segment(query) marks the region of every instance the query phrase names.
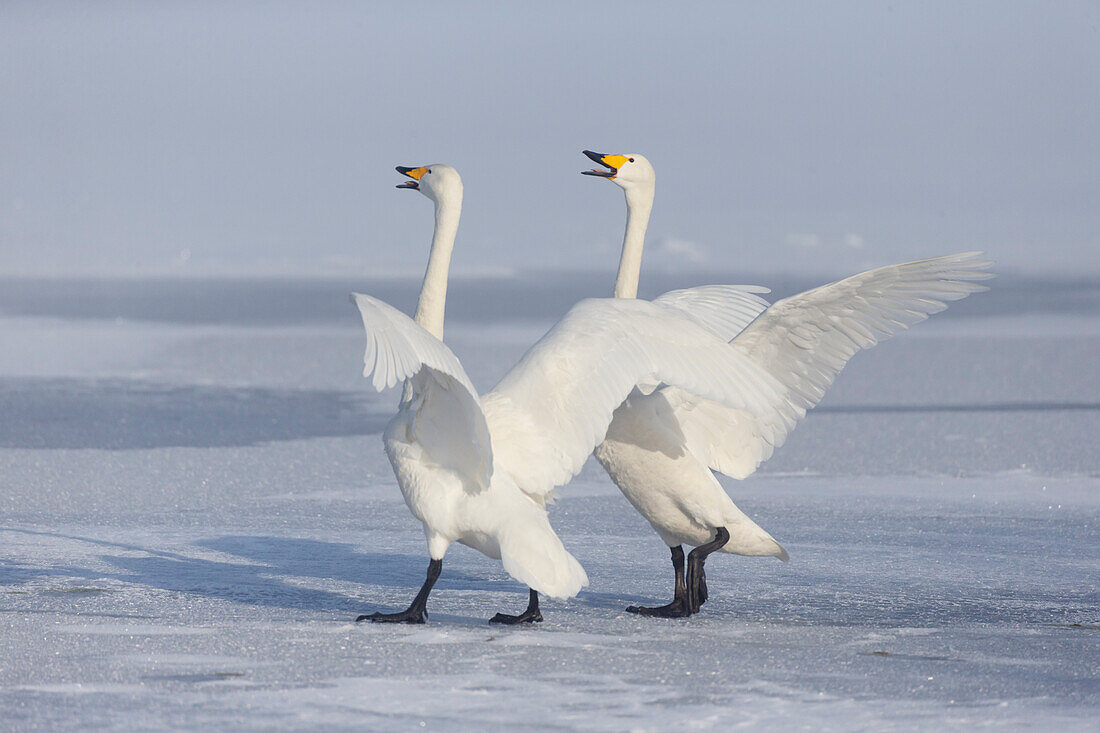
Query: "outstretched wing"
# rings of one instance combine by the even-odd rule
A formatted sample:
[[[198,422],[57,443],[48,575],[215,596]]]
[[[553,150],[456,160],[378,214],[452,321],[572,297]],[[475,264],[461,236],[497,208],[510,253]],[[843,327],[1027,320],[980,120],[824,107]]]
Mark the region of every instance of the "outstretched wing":
[[[769,307],[769,302],[759,295],[771,292],[768,288],[759,286],[737,285],[710,285],[667,292],[654,299],[653,303],[677,310],[711,331],[724,341],[730,341],[736,336],[752,321]]]
[[[768,419],[678,395],[676,413],[689,448],[716,470],[741,479],[749,474],[783,442],[790,428],[821,400],[828,387],[853,355],[947,307],[947,303],[987,289],[976,282],[993,277],[986,269],[993,263],[978,258],[981,253],[969,252],[878,268],[781,300],[769,308],[732,341],[733,348],[776,378],[785,388],[780,401],[759,415],[780,416],[782,421],[767,424]]]
[[[357,305],[362,317],[367,339],[364,361],[364,377],[370,378],[375,389],[380,391],[412,378],[420,386],[413,425],[418,434],[414,436],[431,459],[463,476],[468,490],[478,491],[487,488],[491,477],[493,462],[491,439],[484,412],[476,391],[458,359],[448,347],[402,312],[381,301],[366,295],[353,293],[350,300]]]
[[[531,349],[482,401],[491,429],[498,438],[496,449],[497,470],[505,470],[525,493],[543,499],[578,472],[591,451],[603,440],[614,411],[636,386],[649,391],[661,384],[672,384],[694,395],[767,416],[765,431],[783,423],[783,417],[769,414],[782,399],[782,388],[776,380],[723,340],[678,309],[653,302],[628,299],[582,300]]]

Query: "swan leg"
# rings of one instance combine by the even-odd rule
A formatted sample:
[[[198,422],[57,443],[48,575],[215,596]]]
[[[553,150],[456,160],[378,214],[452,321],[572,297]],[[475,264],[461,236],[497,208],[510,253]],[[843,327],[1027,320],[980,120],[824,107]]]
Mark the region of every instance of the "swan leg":
[[[410,605],[405,611],[394,613],[383,613],[379,612],[361,615],[355,619],[357,623],[366,620],[374,622],[424,624],[426,615],[426,604],[428,596],[440,574],[442,567],[442,560],[432,559],[429,563],[425,581],[420,590]]]
[[[708,597],[704,566],[706,558],[712,553],[722,548],[729,540],[730,536],[728,530],[719,526],[716,530],[716,538],[712,541],[699,546],[692,550],[688,557],[687,580],[688,603],[691,613],[698,613],[701,607]]]
[[[655,607],[630,606],[625,609],[629,612],[645,616],[671,618],[682,618],[691,615],[685,582],[685,567],[684,554],[682,546],[671,547],[671,558],[675,575],[673,601],[663,606]]]
[[[490,619],[489,623],[496,623],[500,624],[513,625],[521,623],[531,623],[544,621],[539,609],[538,594],[535,590],[530,589],[529,603],[527,609],[519,615],[510,615],[501,613],[497,613],[494,617]]]

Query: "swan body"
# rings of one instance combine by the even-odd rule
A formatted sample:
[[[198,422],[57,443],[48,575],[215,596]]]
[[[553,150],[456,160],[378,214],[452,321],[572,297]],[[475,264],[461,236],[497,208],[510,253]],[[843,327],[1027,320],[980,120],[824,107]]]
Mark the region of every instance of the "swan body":
[[[707,554],[715,551],[788,560],[788,552],[735,505],[714,475],[713,470],[741,480],[748,476],[780,446],[799,419],[822,398],[827,387],[856,351],[867,348],[945,308],[947,303],[987,288],[974,282],[992,277],[978,253],[964,253],[875,269],[768,305],[761,298],[758,311],[743,324],[729,323],[718,333],[735,350],[784,385],[763,414],[731,408],[669,386],[648,394],[633,394],[616,410],[605,439],[593,453],[625,496],[671,548],[676,577],[675,600],[664,607],[627,609],[648,615],[685,616],[698,611],[707,594],[702,567]],[[606,168],[584,172],[613,180],[626,192],[628,220],[614,293],[619,299],[636,297],[644,237],[655,189],[655,172],[642,155],[606,155],[584,152]],[[682,543],[708,550],[696,557],[696,582],[684,581]]]
[[[441,342],[447,271],[461,204],[461,181],[453,167],[436,165],[397,169],[416,180],[415,187],[436,202],[436,230],[416,316],[412,318],[368,295],[352,294],[367,335],[363,374],[379,390],[405,383],[399,410],[384,432],[384,444],[406,504],[424,527],[430,559],[427,580],[406,612],[359,617],[379,621],[422,622],[428,596],[449,545],[457,541],[501,561],[508,574],[531,588],[531,604],[521,616],[497,616],[506,620],[539,620],[537,593],[559,598],[574,596],[588,582],[584,571],[550,527],[545,507],[556,486],[570,480],[604,436],[616,409],[634,389],[652,392],[662,384],[675,385],[688,394],[756,414],[767,413],[782,387],[771,377],[728,346],[717,333],[742,323],[755,308],[756,295],[726,286],[672,292],[653,301],[604,299],[581,301],[521,358],[492,391],[479,397],[457,357]]]
[[[509,575],[536,591],[558,599],[576,595],[589,582],[582,566],[566,549],[550,525],[545,509],[526,495],[503,474],[481,491],[472,494],[461,472],[439,463],[422,441],[425,429],[418,417],[418,410],[431,422],[451,412],[449,405],[441,408],[438,402],[452,399],[444,387],[421,385],[422,391],[417,391],[420,404],[404,406],[384,431],[384,444],[404,499],[412,514],[423,524],[430,558],[441,560],[449,546],[456,541],[501,562]]]
[[[731,538],[720,551],[751,556],[771,556],[787,560],[787,553],[774,538],[740,510],[725,491],[709,468],[688,445],[676,410],[685,408],[682,391],[663,389],[649,395],[634,394],[617,409],[604,441],[595,449],[594,455],[627,499],[650,524],[670,548],[681,545],[699,546],[713,539],[715,528],[726,527]]]

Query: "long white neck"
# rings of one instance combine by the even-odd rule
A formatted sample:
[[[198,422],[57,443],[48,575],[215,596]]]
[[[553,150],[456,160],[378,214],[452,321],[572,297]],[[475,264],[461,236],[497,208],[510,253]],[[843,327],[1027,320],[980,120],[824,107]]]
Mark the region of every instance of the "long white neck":
[[[449,200],[436,202],[435,213],[435,226],[429,259],[414,317],[414,321],[441,340],[443,339],[446,296],[450,262],[460,217],[462,198],[460,193]]]
[[[614,288],[614,298],[635,298],[637,295],[645,236],[654,200],[654,188],[625,190],[628,212],[627,222],[619,266]]]

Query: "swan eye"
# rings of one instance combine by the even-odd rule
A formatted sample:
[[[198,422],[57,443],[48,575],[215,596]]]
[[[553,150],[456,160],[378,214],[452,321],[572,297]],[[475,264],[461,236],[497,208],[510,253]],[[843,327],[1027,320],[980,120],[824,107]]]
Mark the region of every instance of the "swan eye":
[[[628,158],[629,162],[634,162],[634,158]]]
[[[431,174],[432,172],[430,168],[427,171],[428,174]]]

